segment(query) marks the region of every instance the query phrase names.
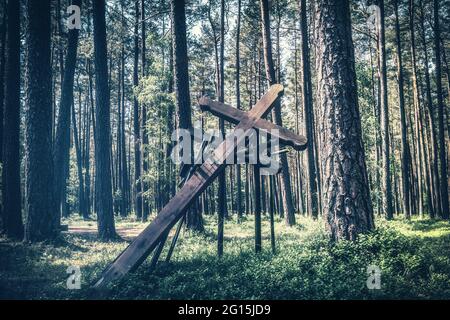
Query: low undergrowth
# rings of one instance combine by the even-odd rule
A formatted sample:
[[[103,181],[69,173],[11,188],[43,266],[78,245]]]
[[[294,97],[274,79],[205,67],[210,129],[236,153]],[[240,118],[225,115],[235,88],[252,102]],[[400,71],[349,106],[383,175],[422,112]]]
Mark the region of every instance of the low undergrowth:
[[[263,252],[254,254],[253,220],[250,216],[239,224],[231,220],[227,221],[225,227],[225,248],[223,257],[217,258],[216,225],[214,218],[206,217],[206,233],[198,234],[186,232],[182,233],[170,263],[161,262],[154,271],[150,271],[150,258],[133,274],[129,275],[111,287],[106,297],[118,299],[407,299],[450,299],[450,224],[444,221],[414,220],[377,221],[377,230],[369,235],[363,235],[354,243],[343,241],[336,244],[330,243],[322,228],[323,222],[297,216],[297,226],[287,228],[281,220],[276,220],[276,254],[271,253],[269,222],[266,216],[263,222]],[[98,242],[92,234],[79,234],[67,233],[58,243],[29,245],[0,240],[0,299],[86,299],[92,297],[89,287],[102,271],[127,245],[126,241],[107,243]],[[79,266],[82,273],[81,290],[67,290],[67,267]],[[381,272],[381,289],[367,289],[368,266],[377,266]],[[131,221],[119,221],[117,227],[137,227],[138,223]],[[82,226],[96,222],[70,221],[70,225]],[[161,259],[165,258],[165,250]]]

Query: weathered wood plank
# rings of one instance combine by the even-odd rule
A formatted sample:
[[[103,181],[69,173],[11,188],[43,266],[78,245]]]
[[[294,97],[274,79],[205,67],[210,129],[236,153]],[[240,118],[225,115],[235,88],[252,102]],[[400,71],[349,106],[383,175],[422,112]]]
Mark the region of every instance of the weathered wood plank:
[[[225,161],[230,154],[234,152],[235,148],[245,136],[241,137],[237,137],[237,142],[234,138],[226,139],[216,148],[212,154],[213,161],[207,161],[195,171],[193,175],[172,199],[168,203],[161,211],[158,215],[125,250],[119,255],[113,263],[106,268],[99,280],[95,283],[94,288],[99,289],[103,288],[109,283],[122,277],[127,273],[137,268],[154,249],[166,232],[168,232],[183,215],[185,211],[189,206],[204,190],[214,179],[226,165]],[[265,95],[256,104],[248,113],[248,116],[236,126],[235,130],[240,129],[245,131],[253,127],[258,118],[262,117],[268,114],[274,101],[282,95],[284,88],[280,85],[273,85]]]
[[[307,140],[304,136],[298,135],[293,132],[264,119],[258,119],[253,127],[258,130],[262,130],[276,136],[275,132],[273,130],[277,129],[280,142],[282,144],[290,146],[299,151],[307,149]],[[198,101],[202,110],[211,112],[213,114],[229,122],[236,124],[240,122],[248,116],[246,112],[240,110],[230,105],[211,100],[207,97],[203,97]]]

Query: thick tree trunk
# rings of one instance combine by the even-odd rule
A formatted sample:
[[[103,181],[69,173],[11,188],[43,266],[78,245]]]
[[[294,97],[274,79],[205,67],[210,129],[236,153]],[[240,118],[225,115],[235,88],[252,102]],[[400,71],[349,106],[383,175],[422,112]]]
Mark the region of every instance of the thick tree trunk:
[[[7,10],[8,14],[7,25],[6,57],[5,68],[5,77],[4,120],[2,153],[3,157],[2,166],[2,188],[3,216],[4,230],[7,237],[19,240],[23,238],[23,226],[21,209],[20,166],[20,1],[8,1]]]
[[[6,11],[6,4],[7,6],[6,0],[3,0],[1,4],[0,4],[3,11],[1,16],[2,22],[1,20],[0,43],[0,102],[0,162],[2,162],[2,156],[3,134],[3,124],[4,102],[4,94],[5,82],[4,84],[5,76],[5,63],[6,41],[7,18]],[[2,215],[1,211],[2,209],[0,206],[0,232],[2,228]]]
[[[401,152],[402,154],[401,159],[402,175],[403,209],[406,217],[410,217],[411,215],[409,194],[410,195],[409,173],[410,157],[410,151],[407,136],[407,129],[405,109],[404,90],[404,83],[402,59],[401,41],[400,28],[398,16],[398,1],[394,0],[395,25],[396,35],[397,61],[398,92],[399,96],[399,102],[401,125]]]
[[[354,52],[351,34],[350,8],[348,0],[321,0],[316,3],[315,20],[315,39],[317,44],[316,61],[316,68],[318,76],[318,99],[322,112],[321,124],[322,132],[321,152],[323,156],[324,179],[324,213],[328,230],[333,240],[345,239],[354,241],[359,233],[370,231],[374,228],[373,214],[368,184],[357,94],[356,74],[354,64]]]
[[[98,233],[99,238],[104,241],[111,240],[117,237],[115,229],[112,198],[111,169],[111,153],[110,104],[110,94],[108,80],[107,49],[106,38],[105,11],[105,0],[95,0],[93,4],[94,40],[95,73],[96,95],[96,121],[95,140],[96,198]]]
[[[3,0],[0,5],[2,10],[1,18],[0,41],[0,102],[0,163],[2,163],[3,135],[3,124],[4,102],[4,91],[5,83],[4,85],[5,75],[5,58],[6,36],[6,27],[7,22],[6,9],[6,4],[7,6],[6,0]],[[3,209],[0,204],[0,233],[4,232],[3,231],[4,222],[3,213]]]
[[[52,91],[51,46],[51,13],[50,0],[28,0],[27,5],[27,15],[28,23],[26,31],[27,39],[27,109],[25,118],[26,126],[25,139],[26,143],[25,147],[26,159],[25,165],[26,171],[26,193],[25,203],[27,215],[25,234],[25,240],[33,242],[56,238],[59,233],[59,215],[56,206],[53,184],[54,171],[52,153]]]
[[[268,0],[260,0],[261,17],[264,51],[264,57],[266,74],[269,84],[272,85],[276,83],[275,71],[273,62],[272,51],[272,46],[270,32],[270,28],[269,5]],[[285,220],[287,225],[295,225],[295,214],[292,200],[291,183],[289,173],[289,168],[286,154],[282,153],[280,156],[282,170],[281,189],[285,214]],[[274,103],[272,115],[276,124],[282,126],[281,109],[281,104],[279,100]]]

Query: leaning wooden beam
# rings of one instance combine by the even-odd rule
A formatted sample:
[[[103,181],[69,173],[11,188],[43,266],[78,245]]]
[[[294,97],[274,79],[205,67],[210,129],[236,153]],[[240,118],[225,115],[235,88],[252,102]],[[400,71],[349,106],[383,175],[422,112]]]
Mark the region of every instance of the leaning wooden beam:
[[[281,144],[290,146],[299,151],[307,149],[307,140],[304,136],[298,135],[284,128],[264,119],[258,119],[254,126],[255,129],[262,130],[276,136],[273,130],[277,129],[279,134],[278,137]],[[229,122],[236,124],[240,122],[249,116],[246,112],[240,110],[229,105],[212,100],[207,97],[202,97],[199,102],[200,106],[203,111],[208,111],[217,116]]]
[[[183,215],[186,209],[204,190],[214,179],[226,165],[225,161],[234,151],[237,145],[244,141],[246,135],[238,136],[236,140],[232,134],[230,139],[225,139],[214,151],[211,156],[211,161],[207,161],[195,171],[193,175],[179,191],[167,204],[160,212],[157,216],[117,258],[112,264],[107,267],[98,281],[94,284],[94,288],[99,289],[103,288],[112,281],[122,278],[124,275],[138,267],[155,248],[163,237],[176,223]],[[248,113],[248,117],[244,119],[236,126],[235,130],[241,129],[245,131],[253,127],[258,119],[267,115],[270,110],[272,105],[283,93],[283,87],[278,84],[272,86],[266,94],[256,104]]]

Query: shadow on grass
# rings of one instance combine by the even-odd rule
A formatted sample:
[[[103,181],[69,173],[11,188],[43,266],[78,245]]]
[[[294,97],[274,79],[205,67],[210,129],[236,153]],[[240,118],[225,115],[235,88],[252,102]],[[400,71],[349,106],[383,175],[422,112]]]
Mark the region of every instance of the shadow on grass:
[[[444,233],[446,232],[450,233],[450,225],[449,221],[441,220],[411,220],[413,221],[408,221],[407,224],[411,226],[413,231],[420,231],[424,232],[435,231],[440,231]]]

